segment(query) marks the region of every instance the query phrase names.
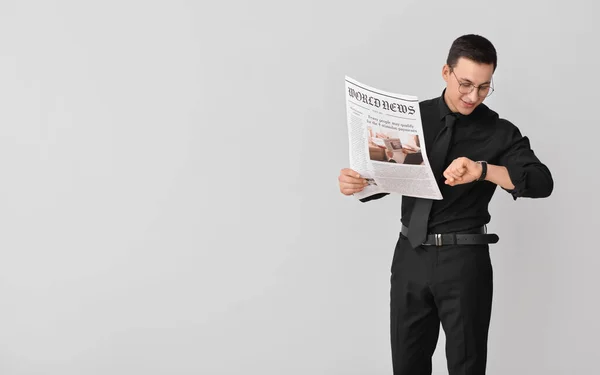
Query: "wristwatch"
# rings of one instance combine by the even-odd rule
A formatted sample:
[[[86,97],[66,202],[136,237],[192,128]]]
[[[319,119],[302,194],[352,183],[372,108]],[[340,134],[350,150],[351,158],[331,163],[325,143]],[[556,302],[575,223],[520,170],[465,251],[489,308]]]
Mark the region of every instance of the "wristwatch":
[[[480,176],[476,181],[481,181],[485,180],[487,173],[487,164],[489,164],[485,161],[477,161],[478,164],[481,164],[482,168],[482,172]]]

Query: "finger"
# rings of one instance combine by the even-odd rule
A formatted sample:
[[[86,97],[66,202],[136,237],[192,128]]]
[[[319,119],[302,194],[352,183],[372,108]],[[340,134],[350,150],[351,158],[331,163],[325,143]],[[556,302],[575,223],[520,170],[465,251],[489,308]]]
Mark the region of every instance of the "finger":
[[[447,177],[450,178],[455,179],[461,177],[459,176],[452,171],[450,170],[446,172]]]
[[[341,170],[340,174],[343,175],[351,176],[356,178],[360,178],[361,177],[359,173],[349,168],[345,168]]]
[[[455,179],[447,179],[445,182],[445,184],[451,186],[455,186],[464,184],[464,181]]]
[[[361,177],[359,173],[353,170],[347,168],[341,170],[339,178],[338,178],[340,182],[344,181],[349,182],[360,183],[358,182],[366,181]]]
[[[453,168],[449,168],[444,172],[444,176],[447,178],[449,178],[456,179],[461,177],[459,175],[455,173]]]
[[[454,167],[449,170],[450,173],[454,178],[459,179],[461,178],[463,174],[461,173],[460,172],[460,168]]]
[[[462,174],[458,173],[460,172],[455,171],[451,171],[451,176],[457,180],[461,180],[462,178]]]
[[[367,183],[366,179],[361,178],[357,178],[345,175],[338,176],[338,180],[340,184],[350,184],[363,185],[367,184]]]
[[[448,172],[450,171],[445,171],[443,174],[443,175],[446,179],[446,182],[452,182],[454,181],[454,177]]]
[[[357,184],[344,183],[340,184],[340,189],[346,189],[350,190],[355,189],[361,189],[367,186],[366,184]]]
[[[345,188],[341,189],[341,192],[345,195],[351,195],[358,192],[362,191],[364,188],[362,187],[360,188]]]

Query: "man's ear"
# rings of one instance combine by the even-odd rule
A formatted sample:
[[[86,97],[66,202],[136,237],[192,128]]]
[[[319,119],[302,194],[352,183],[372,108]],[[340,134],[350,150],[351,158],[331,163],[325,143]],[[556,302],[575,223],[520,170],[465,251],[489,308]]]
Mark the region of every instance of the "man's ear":
[[[448,64],[445,64],[442,69],[442,76],[445,82],[448,83],[450,72],[450,68]]]

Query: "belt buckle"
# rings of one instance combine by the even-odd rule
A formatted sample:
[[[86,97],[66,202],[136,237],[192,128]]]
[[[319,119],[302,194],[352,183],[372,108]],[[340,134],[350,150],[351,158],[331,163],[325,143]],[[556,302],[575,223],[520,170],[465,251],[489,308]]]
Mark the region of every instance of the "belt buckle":
[[[442,238],[442,234],[435,234],[435,245],[438,246],[442,246],[443,244]]]

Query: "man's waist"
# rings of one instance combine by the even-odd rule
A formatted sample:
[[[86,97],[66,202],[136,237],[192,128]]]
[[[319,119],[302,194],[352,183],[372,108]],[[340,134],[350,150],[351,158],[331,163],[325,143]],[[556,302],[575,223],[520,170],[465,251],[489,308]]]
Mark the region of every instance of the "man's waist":
[[[485,225],[469,229],[451,232],[439,233],[429,233],[422,244],[432,246],[457,245],[473,245],[497,243],[500,238],[495,234],[489,234]],[[402,225],[401,234],[406,237],[408,236],[409,230],[408,226]]]
[[[470,215],[462,217],[449,217],[451,216],[445,217],[433,216],[428,219],[428,233],[432,234],[453,233],[477,233],[478,228],[485,227],[490,220],[489,214],[487,215]],[[401,220],[401,223],[410,228],[410,215],[404,215]]]

